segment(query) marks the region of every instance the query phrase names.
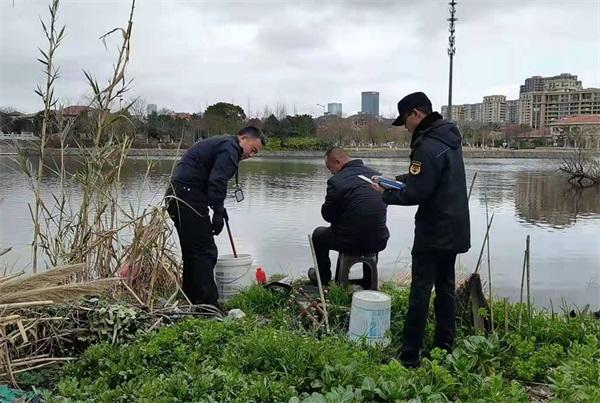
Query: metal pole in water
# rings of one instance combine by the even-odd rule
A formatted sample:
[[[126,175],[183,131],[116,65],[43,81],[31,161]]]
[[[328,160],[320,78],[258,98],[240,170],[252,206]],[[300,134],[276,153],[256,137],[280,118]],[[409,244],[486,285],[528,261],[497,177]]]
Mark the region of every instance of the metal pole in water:
[[[450,22],[449,27],[449,32],[450,32],[448,48],[449,62],[449,76],[448,99],[448,106],[447,119],[452,121],[452,91],[453,69],[453,58],[456,51],[455,42],[455,22],[458,20],[455,16],[456,11],[455,7],[457,3],[453,0],[448,3],[450,6],[450,17],[446,20]]]

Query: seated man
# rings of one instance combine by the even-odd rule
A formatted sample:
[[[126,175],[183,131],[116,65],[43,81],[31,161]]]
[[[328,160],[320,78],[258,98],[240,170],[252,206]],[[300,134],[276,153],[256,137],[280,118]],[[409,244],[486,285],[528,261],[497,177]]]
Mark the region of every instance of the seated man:
[[[332,277],[329,255],[330,250],[354,254],[375,253],[385,249],[389,235],[386,225],[386,206],[377,192],[372,189],[370,184],[359,178],[358,175],[363,175],[369,178],[379,173],[364,165],[361,159],[351,159],[345,151],[338,147],[332,147],[325,155],[325,165],[333,175],[328,181],[326,198],[321,210],[322,217],[332,225],[328,227],[319,227],[315,229],[312,236],[318,267],[323,284],[328,284]],[[370,284],[369,272],[363,267],[363,286]],[[308,274],[311,281],[316,285],[316,269],[310,268]]]

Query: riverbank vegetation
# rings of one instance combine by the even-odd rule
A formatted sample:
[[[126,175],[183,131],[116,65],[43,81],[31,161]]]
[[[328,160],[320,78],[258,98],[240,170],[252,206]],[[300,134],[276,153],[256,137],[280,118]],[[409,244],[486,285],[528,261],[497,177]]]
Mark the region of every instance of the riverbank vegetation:
[[[117,125],[135,129],[135,99],[124,107],[116,106],[131,86],[127,75],[135,0],[125,27],[109,31],[102,39],[118,41],[114,73],[102,87],[90,72],[85,73],[91,92],[92,123],[84,134],[92,146],[88,148],[73,134],[80,115],[59,114],[53,88],[59,76],[55,58],[66,30],[57,24],[59,0],[50,2],[50,19],[43,28],[49,44],[40,57],[47,79],[38,91],[44,106],[40,128],[39,159],[30,159],[25,152],[16,157],[35,197],[30,209],[34,226],[32,245],[33,272],[50,273],[44,280],[19,279],[17,274],[0,278],[4,299],[0,308],[0,374],[2,379],[27,389],[35,388],[48,401],[297,401],[322,402],[359,401],[529,400],[596,401],[600,399],[599,321],[589,314],[531,310],[529,305],[496,301],[476,314],[495,323],[493,330],[476,329],[467,322],[460,322],[455,350],[450,354],[437,350],[430,351],[419,369],[406,369],[396,360],[407,307],[407,288],[389,284],[382,289],[392,296],[391,344],[386,349],[353,344],[345,338],[351,297],[348,291],[333,286],[326,295],[332,332],[324,332],[317,309],[300,308],[291,294],[254,286],[228,302],[226,308],[244,310],[246,318],[238,320],[186,305],[179,288],[179,259],[175,256],[171,228],[158,196],[156,205],[146,206],[122,198],[121,170],[128,152],[135,140]],[[307,118],[267,115],[272,134],[272,149],[315,147],[321,149],[350,129],[346,120],[324,119],[329,134],[320,136],[319,125]],[[211,122],[210,135],[249,123],[238,108],[222,104],[210,113],[227,119]],[[70,284],[109,278],[115,285],[96,290],[103,297],[80,300],[81,292],[65,293]],[[75,169],[67,169],[63,156],[70,143],[79,151]],[[348,141],[359,141],[387,133],[367,122],[361,135]],[[49,173],[60,181],[59,193],[47,194],[42,178]],[[50,141],[57,141],[61,154],[50,163],[45,157]],[[174,141],[180,147],[187,129],[183,124]],[[64,278],[49,268],[67,264]],[[23,295],[23,284],[36,285]],[[432,323],[430,319],[427,340],[431,341]]]
[[[30,373],[20,379],[25,385],[42,387],[46,401],[258,401],[321,402],[400,401],[528,401],[532,400],[593,401],[600,399],[600,322],[591,315],[536,310],[519,320],[525,306],[498,301],[492,306],[497,327],[490,333],[478,332],[469,326],[459,326],[455,350],[450,354],[438,349],[429,351],[418,369],[406,369],[396,359],[408,301],[408,288],[387,283],[382,289],[392,297],[391,344],[386,348],[373,347],[351,342],[345,337],[351,297],[345,290],[334,286],[327,294],[331,329],[330,333],[301,315],[301,310],[288,293],[272,291],[261,286],[254,286],[227,303],[227,308],[242,308],[247,316],[239,321],[231,318],[188,319],[158,331],[142,332],[134,327],[124,329],[135,333],[135,337],[127,337],[126,331],[119,333],[121,337],[89,347],[79,359],[69,364],[61,371]],[[426,340],[426,349],[432,341],[433,325],[430,317]]]

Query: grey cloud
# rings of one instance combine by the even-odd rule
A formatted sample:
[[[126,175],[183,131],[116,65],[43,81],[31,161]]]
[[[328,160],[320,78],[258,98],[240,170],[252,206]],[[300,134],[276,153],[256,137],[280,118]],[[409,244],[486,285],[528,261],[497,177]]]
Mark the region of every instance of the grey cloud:
[[[403,93],[418,89],[427,90],[436,105],[444,104],[447,90],[447,1],[374,0],[368,1],[219,1],[143,0],[136,3],[130,76],[135,78],[132,94],[143,96],[147,101],[178,110],[195,111],[209,103],[234,99],[245,107],[249,97],[253,111],[280,102],[298,106],[298,112],[320,112],[315,103],[341,101],[347,114],[359,109],[361,90],[375,90],[381,93],[381,111],[387,114]],[[599,12],[596,1],[563,2],[544,0],[507,0],[497,1],[463,0],[458,3],[458,49],[455,74],[456,102],[475,102],[488,90],[519,84],[528,74],[554,74],[566,71],[587,76],[587,86],[600,86],[599,77],[590,73],[598,70],[598,59],[588,54],[593,50]],[[56,89],[61,97],[78,99],[88,91],[81,70],[90,69],[102,83],[111,73],[115,41],[105,50],[98,38],[104,32],[126,22],[130,2],[124,0],[80,1],[62,0],[59,15],[61,23],[67,24],[67,37],[56,58],[64,71]],[[0,5],[0,105],[13,105],[27,111],[38,108],[39,101],[31,90],[43,80],[36,58],[37,46],[45,46],[38,18],[47,16],[46,1],[15,0],[15,8],[7,0]],[[544,20],[562,21],[566,24],[540,25]],[[555,58],[554,48],[569,57]],[[572,31],[573,21],[577,21],[578,29]],[[588,41],[580,40],[583,31]]]
[[[311,51],[326,46],[327,38],[323,31],[306,25],[295,24],[284,26],[268,26],[260,29],[256,39],[259,45],[267,47],[270,50],[276,52],[302,52]]]

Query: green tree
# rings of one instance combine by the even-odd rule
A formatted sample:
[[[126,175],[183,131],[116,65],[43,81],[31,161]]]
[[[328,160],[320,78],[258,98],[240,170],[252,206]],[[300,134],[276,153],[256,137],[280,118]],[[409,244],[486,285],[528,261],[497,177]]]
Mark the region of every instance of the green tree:
[[[267,136],[275,137],[279,137],[280,123],[278,119],[272,114],[269,117],[264,120],[263,125],[263,130]]]
[[[342,118],[332,115],[321,119],[319,124],[317,133],[318,137],[341,146],[347,144],[356,131],[353,122],[351,118]]]
[[[287,116],[285,120],[289,121],[289,125],[290,131],[286,134],[289,136],[310,137],[315,135],[317,130],[316,125],[313,119],[310,115],[305,114],[303,115]]]
[[[158,140],[160,142],[169,142],[175,140],[175,135],[174,133],[176,130],[174,123],[174,119],[169,115],[164,114],[160,114],[160,115],[154,112],[147,116],[147,133],[148,137]]]
[[[242,127],[246,117],[244,110],[240,106],[228,103],[220,102],[219,103],[209,106],[206,110],[203,117],[204,123],[204,129],[206,134],[210,136],[227,133],[235,133]]]

